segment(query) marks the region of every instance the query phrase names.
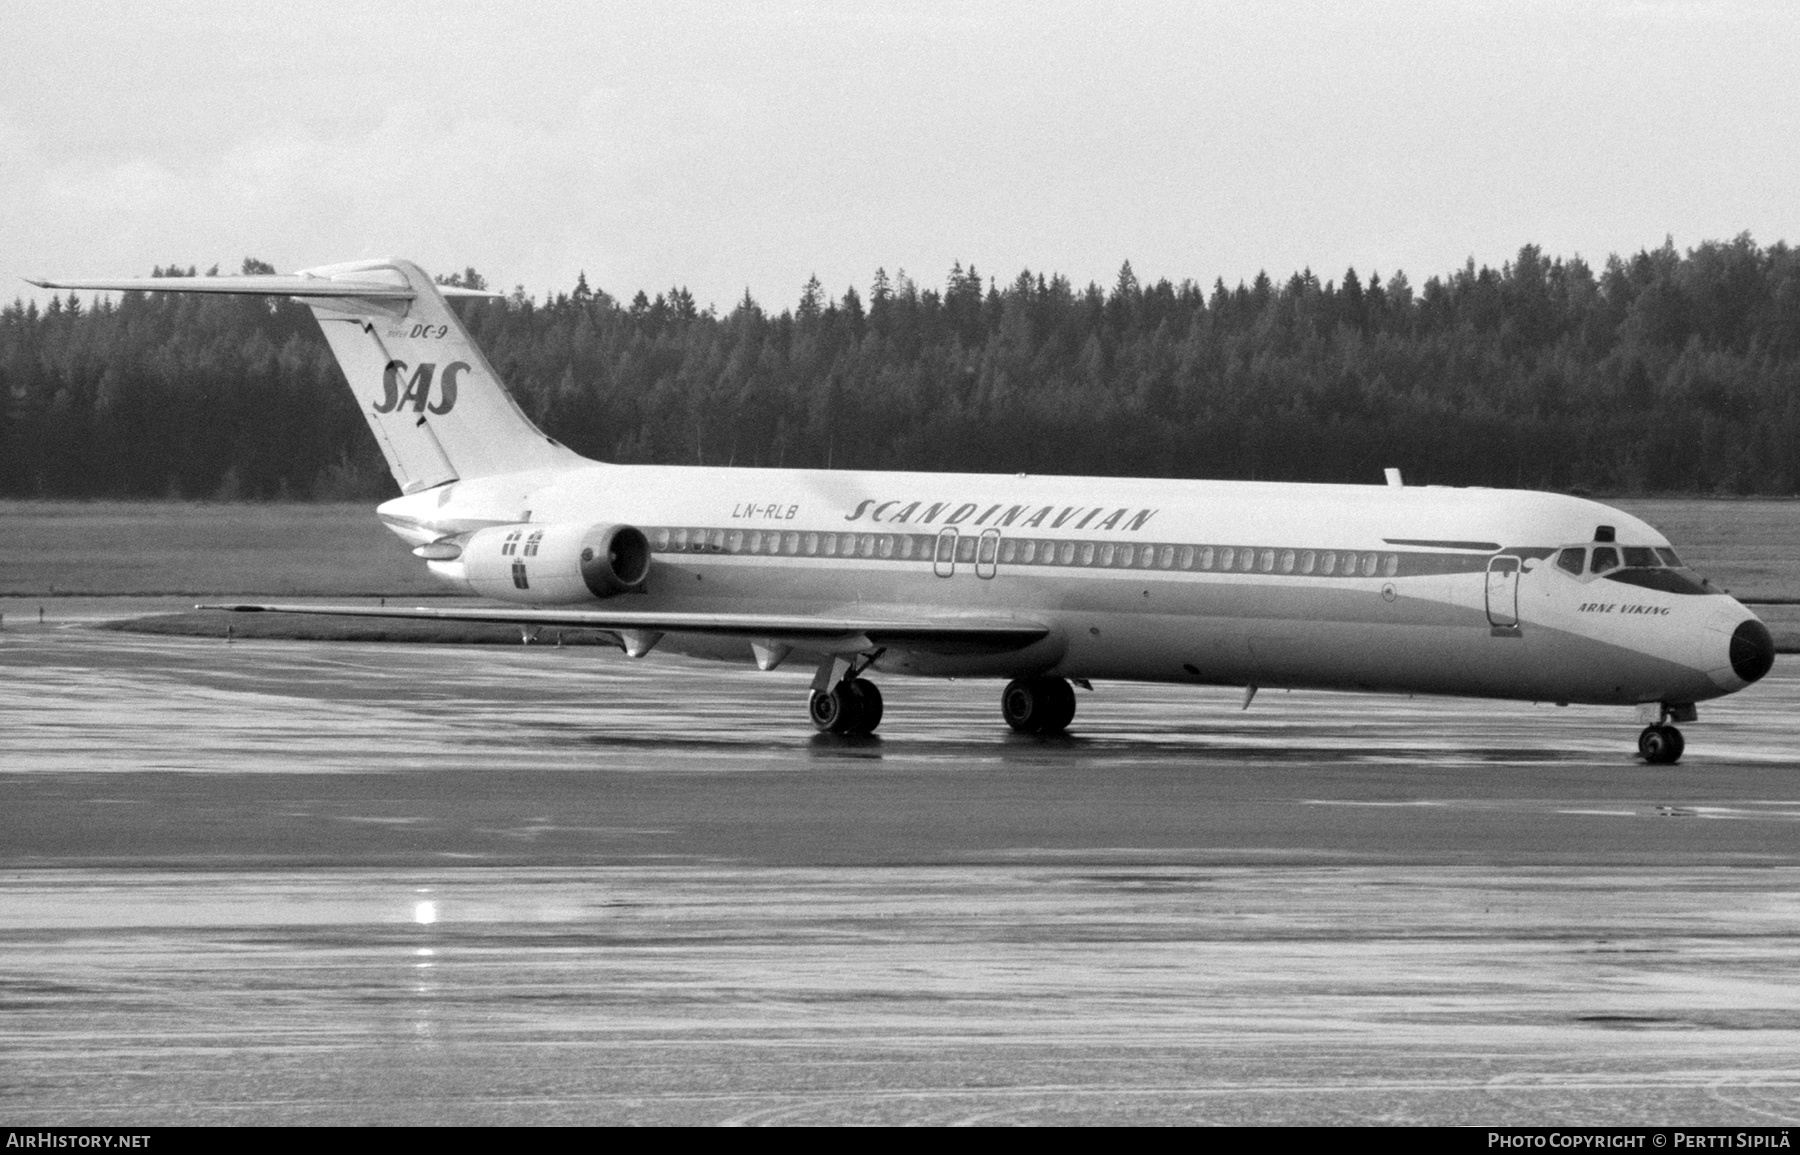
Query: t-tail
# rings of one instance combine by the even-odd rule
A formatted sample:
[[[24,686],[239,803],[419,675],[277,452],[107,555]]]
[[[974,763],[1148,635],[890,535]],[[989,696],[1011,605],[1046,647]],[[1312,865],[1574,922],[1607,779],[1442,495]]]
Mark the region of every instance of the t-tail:
[[[31,281],[41,287],[58,289],[245,294],[294,297],[311,308],[403,493],[413,493],[454,481],[554,466],[581,459],[538,429],[518,406],[447,303],[446,297],[493,297],[494,293],[436,284],[414,263],[393,258],[323,266],[289,275],[148,278],[116,280]]]

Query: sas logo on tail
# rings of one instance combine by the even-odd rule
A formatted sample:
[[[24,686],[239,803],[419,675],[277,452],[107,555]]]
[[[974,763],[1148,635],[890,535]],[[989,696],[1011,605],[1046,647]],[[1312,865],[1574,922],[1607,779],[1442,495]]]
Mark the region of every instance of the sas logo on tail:
[[[384,371],[382,401],[374,406],[375,412],[385,414],[410,404],[415,413],[447,414],[455,406],[458,390],[458,376],[471,368],[468,364],[460,361],[447,365],[436,382],[439,400],[434,404],[429,404],[437,366],[433,363],[419,363],[402,390],[402,378],[408,367],[406,361],[390,360]]]

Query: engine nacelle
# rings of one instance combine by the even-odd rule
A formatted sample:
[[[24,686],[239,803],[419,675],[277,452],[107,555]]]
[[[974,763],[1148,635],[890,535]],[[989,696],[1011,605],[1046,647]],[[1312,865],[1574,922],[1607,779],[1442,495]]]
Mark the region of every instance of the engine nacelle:
[[[498,599],[536,604],[570,604],[604,598],[640,587],[648,575],[652,553],[644,532],[630,525],[522,524],[481,529],[469,537],[460,556],[464,579],[477,594]]]

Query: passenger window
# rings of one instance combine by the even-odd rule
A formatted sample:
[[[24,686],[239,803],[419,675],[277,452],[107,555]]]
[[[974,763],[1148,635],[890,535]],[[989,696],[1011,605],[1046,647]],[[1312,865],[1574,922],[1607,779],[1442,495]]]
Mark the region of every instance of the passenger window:
[[[1239,556],[1238,560],[1240,570],[1247,573],[1253,570],[1255,562],[1255,550],[1248,548],[1239,549]]]
[[[1389,554],[1385,556],[1383,563],[1383,572],[1385,576],[1391,577],[1396,576],[1399,566],[1399,559],[1397,555],[1393,554]]]
[[[1033,540],[1025,540],[1022,544],[1020,552],[1020,560],[1025,563],[1030,563],[1035,560],[1036,552],[1036,542]]]
[[[783,552],[789,555],[796,555],[799,551],[799,547],[800,535],[796,532],[788,532],[783,540]]]
[[[878,553],[883,558],[891,558],[894,553],[895,540],[893,535],[883,534],[878,538]]]
[[[1010,563],[1014,561],[1017,554],[1017,542],[1012,539],[1005,539],[1001,545],[1000,560],[1004,563]]]
[[[958,539],[956,555],[956,560],[960,562],[970,562],[974,560],[977,544],[977,538],[963,534]]]
[[[1591,568],[1592,573],[1599,574],[1618,567],[1619,563],[1617,552],[1613,547],[1598,547],[1593,550]]]
[[[819,541],[819,535],[816,533],[807,533],[804,537],[803,549],[806,556],[815,556],[817,552]]]
[[[1118,548],[1110,542],[1101,546],[1100,553],[1100,563],[1103,567],[1112,565]]]
[[[1127,544],[1118,546],[1116,561],[1120,567],[1128,567],[1132,565],[1134,559],[1135,547]]]
[[[1094,562],[1097,545],[1091,541],[1082,543],[1080,550],[1080,564],[1084,566],[1091,566]]]
[[[1647,547],[1623,547],[1622,551],[1625,565],[1629,567],[1654,567],[1658,565],[1654,549]]]
[[[1158,562],[1159,568],[1168,569],[1173,567],[1175,556],[1175,546],[1165,545],[1158,550]]]
[[[1215,555],[1213,547],[1205,547],[1200,550],[1198,558],[1200,570],[1212,570]]]
[[[869,534],[861,536],[859,543],[859,555],[866,558],[874,556],[876,543],[875,539],[875,535]]]
[[[1300,572],[1303,574],[1313,574],[1316,564],[1316,555],[1314,551],[1309,550],[1303,552],[1300,557]]]
[[[1178,552],[1177,565],[1184,570],[1190,570],[1194,569],[1195,549],[1190,546],[1182,546]]]
[[[1364,576],[1374,576],[1377,571],[1378,562],[1377,555],[1373,553],[1368,553],[1363,556],[1362,565],[1362,572]]]
[[[1261,551],[1260,562],[1260,569],[1266,573],[1273,571],[1275,564],[1275,551],[1269,549],[1265,549]]]
[[[1056,552],[1056,542],[1046,540],[1039,543],[1039,563],[1047,565],[1055,564]]]
[[[715,551],[723,551],[725,543],[725,532],[722,530],[712,530],[709,535],[708,544],[711,549]]]
[[[1280,572],[1285,574],[1293,572],[1296,564],[1296,556],[1294,550],[1285,550],[1281,553],[1279,562]]]
[[[669,535],[671,547],[677,550],[685,549],[688,541],[688,531],[683,527],[670,531]]]
[[[1557,563],[1558,567],[1574,575],[1580,575],[1585,567],[1586,553],[1585,549],[1579,548],[1563,549],[1558,556]]]
[[[1235,560],[1235,550],[1231,547],[1225,547],[1219,551],[1219,566],[1221,570],[1232,570]]]
[[[1321,555],[1320,564],[1320,574],[1328,576],[1334,574],[1337,560],[1335,552],[1327,551]]]

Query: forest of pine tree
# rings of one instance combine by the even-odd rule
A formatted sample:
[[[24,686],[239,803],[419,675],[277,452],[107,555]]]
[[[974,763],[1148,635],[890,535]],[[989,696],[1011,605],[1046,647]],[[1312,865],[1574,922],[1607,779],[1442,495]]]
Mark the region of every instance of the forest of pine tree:
[[[686,289],[616,298],[580,280],[568,294],[461,302],[457,309],[522,406],[545,431],[582,453],[605,461],[1378,482],[1383,466],[1401,466],[1408,481],[1616,493],[1794,493],[1800,490],[1800,252],[1742,237],[1678,252],[1671,243],[1593,267],[1526,247],[1500,269],[1468,265],[1415,288],[1403,273],[1258,275],[1251,284],[1140,283],[1126,263],[1109,289],[1027,271],[999,282],[957,265],[939,289],[878,269],[866,297],[852,288],[834,300],[814,277],[793,308],[772,314],[747,295],[727,312],[700,308]],[[396,490],[307,308],[288,301],[130,293],[95,304],[74,295],[0,310],[0,495],[45,497],[334,498],[390,495]],[[446,281],[483,287],[469,269]],[[274,271],[247,259],[244,272]]]

